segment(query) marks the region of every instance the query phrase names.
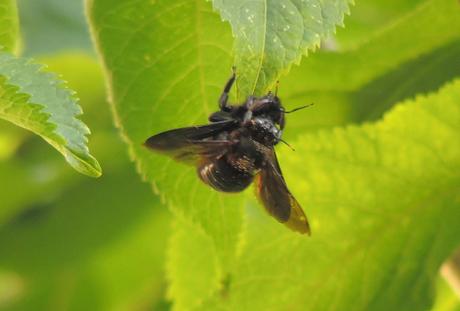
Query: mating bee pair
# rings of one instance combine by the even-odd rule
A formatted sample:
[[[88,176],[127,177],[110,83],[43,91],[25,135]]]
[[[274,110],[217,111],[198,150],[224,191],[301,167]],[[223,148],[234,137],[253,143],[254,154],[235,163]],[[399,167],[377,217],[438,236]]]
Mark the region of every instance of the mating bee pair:
[[[218,191],[229,192],[239,192],[245,189],[255,180],[256,193],[266,209],[273,217],[293,230],[302,233],[310,234],[310,229],[308,221],[300,205],[288,189],[276,157],[274,146],[280,142],[285,125],[285,114],[292,111],[285,111],[276,92],[260,97],[250,96],[242,105],[232,105],[228,103],[229,93],[236,77],[234,72],[232,76],[228,81],[219,100],[219,110],[209,116],[210,124],[176,129],[160,133],[147,139],[145,144],[148,148],[170,156],[176,160],[196,166],[198,174],[201,180]],[[303,106],[293,111],[307,107]]]

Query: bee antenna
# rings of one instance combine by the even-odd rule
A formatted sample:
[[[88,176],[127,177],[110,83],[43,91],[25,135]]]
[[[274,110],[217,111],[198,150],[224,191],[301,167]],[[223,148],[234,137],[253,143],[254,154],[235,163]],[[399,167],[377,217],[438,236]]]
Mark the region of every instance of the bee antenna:
[[[277,97],[279,86],[279,80],[277,80],[275,86],[275,97]]]
[[[289,147],[292,151],[295,151],[295,149],[288,143],[282,139],[280,139],[278,140],[282,142]]]
[[[283,113],[290,113],[303,109],[307,108],[314,105],[314,103],[313,103],[299,107],[296,108],[289,111],[287,111],[283,110]]]

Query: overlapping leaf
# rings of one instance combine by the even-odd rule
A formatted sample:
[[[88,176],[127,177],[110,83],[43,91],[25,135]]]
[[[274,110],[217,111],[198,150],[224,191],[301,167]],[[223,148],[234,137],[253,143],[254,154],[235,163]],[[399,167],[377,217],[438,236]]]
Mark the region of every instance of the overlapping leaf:
[[[174,303],[174,310],[193,310],[201,305],[205,299],[210,299],[219,290],[223,289],[225,278],[229,276],[225,274],[229,267],[222,267],[218,259],[217,249],[212,238],[206,235],[206,233],[193,226],[186,220],[179,216],[174,220],[174,232],[170,240],[169,252],[166,263],[169,279],[169,297]],[[198,272],[199,276],[195,273],[190,271]]]
[[[227,24],[223,23],[207,1],[163,1],[131,0],[118,3],[108,0],[93,0],[87,2],[92,29],[104,63],[110,89],[110,96],[118,124],[141,173],[165,199],[176,215],[181,215],[191,228],[211,240],[217,257],[208,259],[217,263],[222,276],[232,268],[241,231],[243,214],[242,195],[223,195],[209,189],[196,177],[196,168],[177,163],[166,157],[147,150],[142,144],[149,136],[168,129],[206,123],[208,115],[217,109],[217,100],[227,79],[231,73],[231,32]],[[174,275],[174,280],[184,287],[194,287],[185,274]],[[217,291],[219,283],[208,284],[210,292]],[[192,254],[188,254],[192,263]]]
[[[164,277],[164,257],[169,228],[169,215],[166,209],[152,193],[148,185],[140,181],[111,122],[111,116],[105,98],[102,74],[95,60],[84,55],[71,53],[41,59],[54,71],[63,73],[81,97],[86,119],[93,124],[94,135],[91,140],[94,150],[105,163],[105,175],[97,180],[86,178],[65,168],[66,164],[54,150],[32,135],[25,141],[16,156],[0,164],[0,241],[3,248],[0,252],[0,310],[47,310],[58,301],[58,308],[76,310],[136,310],[143,309],[162,310],[168,306],[164,301],[165,282]]]
[[[294,235],[265,217],[255,215],[249,219],[249,238],[234,275],[226,299],[217,298],[207,306],[215,310],[217,305],[226,310],[349,310],[427,310],[432,302],[434,281],[440,265],[460,243],[460,81],[456,80],[435,94],[398,105],[379,122],[358,127],[323,131],[315,135],[303,135],[297,142],[297,152],[288,156],[285,151],[280,155],[288,183],[311,219],[313,235],[310,239]]]
[[[299,63],[302,56],[306,54],[308,49],[316,49],[323,38],[335,31],[336,25],[343,25],[344,14],[349,12],[349,0],[326,0],[320,1],[314,0],[310,1],[302,0],[263,0],[251,1],[237,0],[233,1],[213,0],[213,7],[219,11],[223,19],[228,21],[231,25],[235,39],[234,49],[235,57],[235,63],[239,76],[238,84],[239,90],[239,99],[243,100],[249,95],[259,95],[263,93],[272,85],[282,72],[286,72],[293,63]]]
[[[11,123],[1,120],[0,125],[0,180],[8,180],[0,189],[0,225],[8,222],[19,213],[31,208],[36,204],[40,204],[58,196],[77,181],[80,176],[67,168],[65,163],[55,151],[30,132],[18,127]],[[109,111],[100,109],[105,103],[105,97],[102,73],[95,59],[78,53],[69,53],[46,58],[39,61],[46,63],[52,71],[62,73],[68,80],[70,88],[77,90],[85,112],[85,117],[93,124],[95,132],[90,142],[95,152],[107,163],[106,168],[112,168],[118,166],[123,158],[112,156],[119,153],[123,150],[117,142],[117,137],[112,134],[113,128]],[[1,146],[2,141],[6,144]]]
[[[89,130],[85,124],[76,118],[82,112],[73,91],[69,90],[62,81],[53,74],[44,72],[42,66],[34,63],[29,60],[15,57],[6,52],[0,52],[0,117],[14,123],[39,135],[60,152],[65,158],[68,163],[78,171],[84,174],[96,177],[101,175],[101,169],[95,158],[90,155],[87,145],[87,137]]]
[[[419,4],[425,2],[425,0],[375,0],[371,1],[356,1],[351,13],[345,20],[346,27],[337,29],[336,35],[326,42],[326,48],[344,50],[354,49],[358,45],[368,41],[371,38],[405,15],[413,10]]]
[[[416,125],[417,141],[408,128],[398,128],[435,98],[420,99],[407,110],[393,112],[388,119],[376,125],[324,133],[318,136],[301,136],[297,139],[295,155],[283,153],[280,157],[289,184],[309,213],[315,231],[311,241],[299,238],[266,216],[257,214],[258,207],[250,210],[249,239],[240,257],[235,256],[241,224],[240,195],[229,200],[210,191],[197,181],[194,170],[148,152],[140,146],[147,137],[162,130],[206,122],[205,115],[212,111],[231,64],[229,32],[207,6],[200,2],[142,1],[125,1],[119,5],[107,0],[92,0],[88,6],[94,34],[105,64],[115,115],[140,171],[167,200],[178,218],[170,249],[169,276],[171,281],[170,294],[177,309],[209,308],[235,310],[328,308],[334,310],[383,308],[384,302],[398,309],[409,307],[422,308],[428,305],[427,285],[441,259],[457,241],[448,237],[455,236],[456,199],[452,197],[456,181],[443,166],[446,159],[455,168],[458,159],[451,149],[449,158],[432,156],[430,151],[447,150],[447,142],[458,134],[455,129],[444,131],[447,117],[456,118],[455,105],[449,104],[454,111],[420,114],[410,125]],[[356,64],[334,54],[322,55],[317,67],[309,65],[299,70],[282,90],[291,98],[311,85],[313,90],[328,92],[334,87],[345,92],[362,86],[383,74],[397,72],[396,67],[427,53],[434,61],[440,49],[451,58],[448,47],[455,42],[458,35],[452,27],[439,32],[448,22],[437,13],[453,16],[457,4],[442,0],[429,0],[397,27],[382,35],[379,46],[366,45],[365,53]],[[444,206],[448,221],[439,234],[447,237],[430,255],[430,261],[411,265],[411,260],[424,257],[431,237],[443,220],[440,210],[434,207]],[[418,214],[424,226],[417,227],[415,238],[410,235],[415,225],[410,216]],[[406,298],[411,278],[421,274],[420,280]],[[396,279],[386,290],[388,271],[397,271]],[[401,269],[397,258],[403,246],[407,249]],[[457,84],[440,94],[445,103]],[[425,41],[416,36],[422,27],[430,28],[423,35],[430,39]],[[401,36],[410,38],[414,33],[414,40],[401,47]],[[419,210],[419,200],[426,200],[433,205]],[[437,83],[442,83],[453,76],[444,72]],[[346,107],[336,114],[349,121]],[[434,180],[444,181],[435,188],[425,186]],[[447,187],[446,197],[432,194]],[[270,81],[256,78],[265,89]],[[401,52],[387,57],[388,49]],[[373,53],[377,54],[368,65],[366,61]],[[362,98],[361,103],[374,103],[368,98]],[[402,98],[393,96],[390,105]],[[421,88],[413,88],[411,95],[417,93]],[[313,69],[307,72],[313,76],[306,76],[304,68]],[[442,118],[439,125],[432,116]],[[385,231],[386,223],[391,223],[391,229]],[[420,174],[423,160],[426,171]],[[305,128],[298,127],[296,133],[300,134]],[[437,141],[433,146],[426,140]],[[387,131],[395,131],[390,138]],[[452,143],[449,148],[459,148]]]
[[[291,107],[302,104],[314,102],[316,106],[306,112],[289,115],[287,134],[291,137],[310,129],[378,119],[387,110],[398,101],[413,97],[417,94],[431,92],[460,74],[460,63],[457,56],[460,51],[460,5],[457,1],[443,0],[427,0],[420,4],[417,8],[390,25],[362,45],[352,50],[334,52],[322,51],[305,59],[299,67],[295,66],[286,77],[281,80],[280,94],[286,106]]]

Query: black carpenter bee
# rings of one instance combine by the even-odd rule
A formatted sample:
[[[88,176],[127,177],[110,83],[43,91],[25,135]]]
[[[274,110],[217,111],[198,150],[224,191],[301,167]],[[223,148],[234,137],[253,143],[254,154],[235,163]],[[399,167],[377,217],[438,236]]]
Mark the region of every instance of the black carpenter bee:
[[[197,166],[198,175],[202,181],[217,190],[224,192],[239,192],[245,189],[255,180],[256,187],[256,194],[268,212],[275,218],[297,232],[310,234],[310,229],[308,221],[300,205],[288,189],[276,157],[274,146],[281,141],[282,132],[285,127],[285,114],[306,107],[302,107],[286,112],[276,94],[270,92],[265,96],[261,97],[249,96],[245,103],[235,106],[228,104],[229,92],[236,78],[235,71],[227,83],[219,100],[220,110],[208,116],[211,124],[175,129],[160,133],[147,139],[144,145],[153,150],[170,156],[176,160]]]

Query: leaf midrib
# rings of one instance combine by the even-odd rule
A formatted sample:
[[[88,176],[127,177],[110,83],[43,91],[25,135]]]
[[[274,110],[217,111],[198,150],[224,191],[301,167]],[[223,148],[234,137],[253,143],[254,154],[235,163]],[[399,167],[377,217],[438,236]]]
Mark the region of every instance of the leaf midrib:
[[[252,91],[252,95],[254,95],[259,79],[263,64],[264,64],[265,53],[266,47],[267,27],[267,0],[263,1],[264,8],[264,12],[263,16],[264,16],[263,30],[262,49],[260,55],[260,59],[259,64],[257,70],[256,77],[253,86]],[[262,94],[257,94],[260,95]]]

